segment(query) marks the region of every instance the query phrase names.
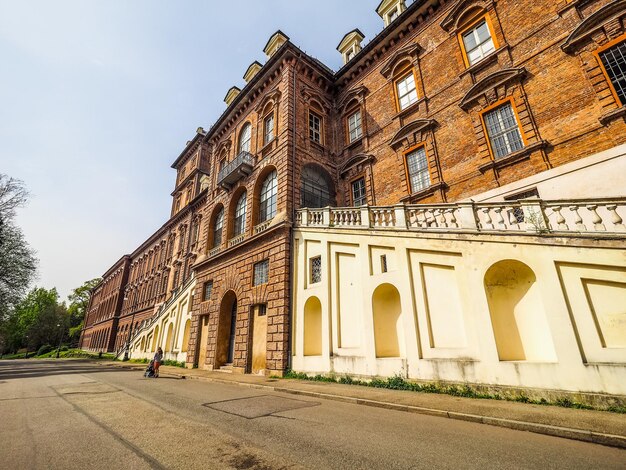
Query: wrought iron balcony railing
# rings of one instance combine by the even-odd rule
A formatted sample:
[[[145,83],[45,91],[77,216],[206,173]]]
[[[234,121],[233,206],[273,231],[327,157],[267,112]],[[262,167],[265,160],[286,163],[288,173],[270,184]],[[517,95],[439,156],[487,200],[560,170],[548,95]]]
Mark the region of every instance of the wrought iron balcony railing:
[[[242,151],[237,156],[235,159],[225,165],[218,173],[218,184],[226,189],[230,189],[234,184],[242,178],[249,175],[252,171],[255,164],[255,157],[248,152]]]

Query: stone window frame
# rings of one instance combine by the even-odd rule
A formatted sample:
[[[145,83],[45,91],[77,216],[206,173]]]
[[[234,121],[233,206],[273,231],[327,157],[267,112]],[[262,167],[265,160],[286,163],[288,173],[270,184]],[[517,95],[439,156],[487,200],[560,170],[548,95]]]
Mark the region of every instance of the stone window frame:
[[[307,120],[308,140],[313,143],[321,146],[325,146],[325,116],[323,112],[323,107],[318,104],[317,101],[312,100],[311,104],[307,108]],[[317,132],[319,135],[319,141],[314,139],[314,134],[316,131],[312,128],[311,123],[311,118],[312,116],[319,120],[319,131]]]
[[[211,280],[204,282],[202,292],[202,300],[203,302],[207,302],[210,300],[213,288],[213,282],[214,281]]]
[[[618,107],[622,107],[626,106],[626,99],[623,103],[618,95],[613,82],[609,76],[605,65],[600,56],[604,52],[614,47],[626,42],[626,31],[625,33],[610,41],[606,44],[596,49],[593,53],[604,76],[606,81]]]
[[[418,79],[415,66],[405,61],[406,66],[395,72],[394,72],[393,85],[394,94],[396,105],[396,109],[399,114],[409,109],[418,103],[423,97],[420,93],[420,88],[418,83]],[[400,96],[398,88],[399,83],[411,75],[413,75],[416,96],[416,100],[403,108],[400,102]]]
[[[364,135],[363,130],[363,122],[364,118],[362,108],[357,101],[352,101],[347,109],[345,113],[345,120],[347,143],[349,145],[355,144],[363,139]],[[355,136],[353,139],[352,135],[351,122],[353,117],[358,116],[355,122],[358,120],[358,126],[355,125],[354,132],[355,130]]]
[[[368,198],[367,185],[366,176],[364,173],[360,173],[360,174],[356,176],[349,181],[350,189],[349,193],[350,195],[350,207],[362,207],[360,206],[355,206],[354,193],[354,184],[362,180],[363,182],[363,189],[364,193],[363,195],[365,202],[364,206],[368,204]]]
[[[224,238],[223,234],[224,230],[225,208],[223,204],[220,204],[213,208],[213,209],[210,221],[209,234],[207,242],[208,251],[221,247],[224,242]],[[217,224],[218,220],[221,215],[221,227],[219,230],[220,237],[218,242],[216,242],[216,234],[218,233]]]
[[[616,0],[600,8],[579,22],[575,28],[561,45],[563,52],[578,58],[588,81],[591,85],[603,110],[607,110],[598,119],[602,125],[606,125],[615,120],[626,117],[626,103],[621,103],[616,94],[612,83],[606,72],[599,56],[601,52],[626,39],[626,23],[623,19],[626,14],[626,0]]]
[[[372,154],[358,154],[348,159],[338,170],[340,193],[344,194],[351,195],[351,187],[352,182],[362,177],[365,181],[366,198],[369,204],[375,205],[375,198],[373,178],[373,170],[372,166],[376,160]],[[348,205],[353,203],[350,195],[343,203]]]
[[[484,134],[491,157],[495,163],[496,162],[507,158],[511,155],[518,152],[517,150],[501,157],[497,157],[492,146],[491,139],[487,127],[485,116],[491,112],[509,104],[512,108],[513,114],[517,123],[517,127],[521,137],[523,147],[520,151],[522,151],[528,147],[528,140],[523,129],[518,110],[513,96],[509,96],[490,105],[480,111],[479,114]]]
[[[275,217],[278,211],[278,170],[272,166],[271,167],[267,167],[258,179],[258,196],[257,223],[261,224],[265,222],[270,221]],[[274,209],[271,211],[263,215],[262,205],[264,202],[264,196],[271,195],[266,200],[270,201],[269,207]],[[266,188],[266,184],[273,174],[275,181],[269,188]],[[273,204],[271,201],[273,198]]]
[[[241,185],[233,192],[228,209],[227,216],[227,234],[226,241],[232,240],[233,238],[247,234],[248,205],[249,201],[247,188],[243,185]],[[241,233],[235,233],[236,215],[238,204],[243,197],[245,197],[244,206],[243,223]]]
[[[479,160],[478,169],[482,173],[493,169],[495,178],[499,179],[499,171],[503,168],[531,158],[533,154],[540,153],[547,171],[549,164],[545,150],[549,143],[541,139],[524,87],[524,81],[528,75],[526,68],[510,68],[497,71],[485,77],[475,84],[465,95],[458,105],[469,114],[471,118],[478,147],[477,153]],[[514,109],[524,144],[524,148],[501,158],[495,159],[484,122],[483,115],[509,99]]]
[[[381,69],[380,73],[385,77],[392,88],[391,94],[396,111],[398,117],[421,109],[421,104],[426,101],[426,95],[419,60],[419,55],[424,51],[418,43],[414,42],[403,47],[396,51]],[[402,110],[399,100],[399,95],[397,86],[399,82],[408,76],[412,72],[414,77],[417,100]]]
[[[278,117],[279,105],[281,94],[280,90],[274,89],[273,91],[266,93],[264,98],[256,108],[255,111],[258,117],[257,122],[257,148],[261,148],[260,152],[264,157],[270,150],[275,148],[278,135]],[[273,119],[273,127],[271,137],[268,141],[267,136],[267,121],[271,116]]]
[[[427,144],[425,141],[417,144],[407,149],[402,153],[407,190],[409,196],[417,195],[429,191],[433,183],[433,172],[431,160],[428,154]],[[407,161],[409,155],[414,153],[423,147],[427,166],[429,181],[428,186],[421,188],[417,191],[413,191],[411,183],[411,177]]]
[[[469,24],[466,24],[459,29],[457,33],[457,39],[462,52],[462,56],[466,69],[476,66],[497,53],[497,52],[500,47],[500,42],[496,34],[492,18],[490,12],[484,12],[478,16],[468,19]],[[464,39],[464,35],[468,33],[471,30],[475,29],[483,20],[485,21],[494,47],[493,51],[483,57],[475,63],[471,64],[465,44]]]
[[[367,88],[362,85],[348,91],[339,102],[337,108],[341,117],[344,136],[343,140],[345,144],[345,149],[356,147],[367,139],[368,135],[367,122],[367,112],[365,98],[369,92]],[[351,141],[349,119],[358,112],[360,112],[361,128],[360,136]]]
[[[237,155],[241,154],[244,151],[249,152],[247,153],[252,153],[252,144],[253,140],[252,129],[252,123],[247,119],[242,125],[238,133],[237,138]],[[244,133],[244,129],[249,129],[249,138],[246,140],[248,149],[243,151],[243,146],[244,142],[242,140]]]

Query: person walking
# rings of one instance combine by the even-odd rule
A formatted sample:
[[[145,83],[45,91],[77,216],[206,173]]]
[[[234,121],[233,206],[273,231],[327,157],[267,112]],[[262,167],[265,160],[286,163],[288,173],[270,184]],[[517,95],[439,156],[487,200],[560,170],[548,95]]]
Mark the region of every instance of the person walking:
[[[156,379],[159,375],[159,368],[163,359],[163,352],[161,348],[162,347],[159,347],[153,358],[154,366],[154,376]]]

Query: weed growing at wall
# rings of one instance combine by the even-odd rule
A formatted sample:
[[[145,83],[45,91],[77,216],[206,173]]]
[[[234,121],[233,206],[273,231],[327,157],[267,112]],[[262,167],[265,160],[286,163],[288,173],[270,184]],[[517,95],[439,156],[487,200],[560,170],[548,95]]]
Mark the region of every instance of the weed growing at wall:
[[[569,397],[560,397],[552,403],[543,398],[536,400],[522,394],[515,396],[505,396],[495,393],[487,393],[479,391],[468,385],[459,386],[434,383],[417,383],[408,381],[398,375],[384,379],[376,378],[369,380],[363,380],[355,379],[347,375],[339,377],[332,374],[325,376],[320,375],[309,376],[305,373],[288,371],[283,378],[290,379],[340,383],[348,385],[355,385],[386,389],[428,393],[443,394],[460,397],[479,399],[504,400],[539,405],[550,405],[568,408],[607,411],[618,413],[626,413],[626,407],[620,406],[611,406],[605,409],[595,408],[589,405],[572,401]]]

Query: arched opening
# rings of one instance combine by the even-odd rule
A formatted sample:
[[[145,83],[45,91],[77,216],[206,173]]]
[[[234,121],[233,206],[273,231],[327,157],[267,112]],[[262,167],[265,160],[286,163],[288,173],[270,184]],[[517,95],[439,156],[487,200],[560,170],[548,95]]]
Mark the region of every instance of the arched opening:
[[[185,324],[184,330],[183,339],[181,347],[181,352],[187,352],[188,350],[188,345],[189,341],[190,331],[191,320],[189,319],[188,319]]]
[[[556,361],[556,356],[544,308],[535,274],[530,267],[523,263],[515,260],[503,260],[491,266],[485,275],[484,282],[498,354],[501,361]]]
[[[237,299],[236,294],[232,291],[228,291],[223,298],[220,307],[220,314],[218,330],[216,357],[215,366],[218,368],[226,364],[231,364],[234,360],[236,337],[237,307]]]
[[[329,206],[335,205],[335,191],[332,179],[328,172],[318,165],[314,164],[308,164],[303,167],[301,177],[301,207],[305,208],[319,208]]]
[[[258,179],[260,182],[255,189],[255,201],[258,201],[258,213],[255,221],[260,224],[269,220],[273,219],[277,212],[277,202],[278,182],[276,169],[270,169],[270,171]]]
[[[238,151],[239,153],[244,152],[250,152],[251,137],[251,133],[252,127],[250,123],[246,123],[243,127],[240,133],[239,142],[239,146]]]
[[[308,299],[304,307],[304,356],[318,356],[322,355],[322,308],[320,300],[314,296]]]
[[[247,197],[247,193],[245,190],[239,197],[236,204],[235,208],[233,224],[233,236],[237,236],[243,234],[245,230],[246,214]]]
[[[224,222],[224,208],[222,205],[218,205],[214,210],[211,219],[209,234],[209,238],[208,245],[209,249],[217,248],[221,245],[222,241],[222,237]]]
[[[372,298],[372,303],[376,358],[401,357],[400,340],[402,335],[401,312],[401,301],[399,292],[392,284],[382,284],[375,289]]]
[[[155,352],[157,348],[158,339],[159,333],[159,326],[157,325],[154,330],[152,342],[151,352]]]
[[[170,322],[167,331],[165,346],[165,351],[163,352],[172,352],[173,346],[173,326]]]

